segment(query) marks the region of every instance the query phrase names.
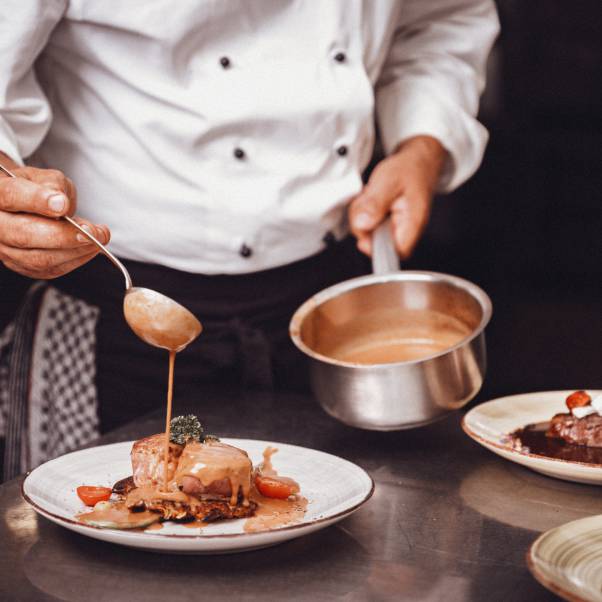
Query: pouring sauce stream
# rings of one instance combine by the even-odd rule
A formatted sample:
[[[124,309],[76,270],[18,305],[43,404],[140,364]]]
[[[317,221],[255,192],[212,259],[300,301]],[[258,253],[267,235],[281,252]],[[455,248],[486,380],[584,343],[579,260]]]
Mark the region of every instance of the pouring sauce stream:
[[[170,431],[170,426],[172,410],[173,389],[174,373],[176,350],[169,350],[169,369],[168,382],[167,399],[166,422],[165,432],[164,453],[164,478],[163,482],[164,490],[168,491],[168,473],[169,453]]]

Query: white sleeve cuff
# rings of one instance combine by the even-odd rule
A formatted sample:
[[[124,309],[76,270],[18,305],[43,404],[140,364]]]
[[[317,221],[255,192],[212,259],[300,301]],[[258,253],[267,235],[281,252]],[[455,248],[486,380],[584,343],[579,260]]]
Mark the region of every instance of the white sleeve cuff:
[[[488,132],[478,121],[464,110],[443,96],[440,87],[424,80],[402,79],[376,90],[376,110],[382,144],[387,156],[395,151],[399,144],[412,137],[419,135],[428,135],[438,139],[450,155],[444,166],[438,185],[439,192],[450,192],[471,177],[480,165],[488,139]]]
[[[19,151],[17,139],[13,131],[3,118],[0,115],[0,151],[7,155],[18,164],[23,165],[24,163]]]

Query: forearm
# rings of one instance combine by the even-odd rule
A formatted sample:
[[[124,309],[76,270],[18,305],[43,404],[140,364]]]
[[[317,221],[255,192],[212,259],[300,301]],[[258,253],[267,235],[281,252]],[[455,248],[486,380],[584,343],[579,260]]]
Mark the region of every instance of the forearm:
[[[476,119],[479,96],[484,84],[486,58],[499,28],[494,4],[489,0],[442,0],[438,2],[425,2],[421,0],[408,0],[400,14],[399,26],[375,90],[377,115],[383,148],[390,155],[400,142],[416,136],[428,135],[438,139],[449,152],[438,186],[441,190],[448,191],[454,189],[472,175],[480,163],[487,139],[487,132]]]

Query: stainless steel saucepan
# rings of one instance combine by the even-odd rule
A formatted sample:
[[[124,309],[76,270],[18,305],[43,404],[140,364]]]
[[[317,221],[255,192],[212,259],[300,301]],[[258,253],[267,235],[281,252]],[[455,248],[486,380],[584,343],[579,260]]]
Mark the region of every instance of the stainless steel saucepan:
[[[491,301],[485,292],[474,284],[459,277],[427,271],[400,271],[387,221],[375,233],[373,243],[373,274],[349,280],[325,289],[308,300],[295,312],[290,324],[290,335],[296,346],[309,357],[312,389],[321,406],[330,414],[348,425],[371,430],[401,430],[425,425],[464,405],[477,394],[483,382],[486,366],[485,328],[492,314]]]

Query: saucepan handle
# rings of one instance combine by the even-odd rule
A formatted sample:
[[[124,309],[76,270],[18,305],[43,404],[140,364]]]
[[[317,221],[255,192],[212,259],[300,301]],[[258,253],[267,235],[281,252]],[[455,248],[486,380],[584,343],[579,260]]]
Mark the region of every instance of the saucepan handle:
[[[377,275],[400,271],[400,261],[395,248],[391,233],[391,221],[388,217],[384,222],[380,224],[373,234],[372,245],[372,263],[373,273]]]

